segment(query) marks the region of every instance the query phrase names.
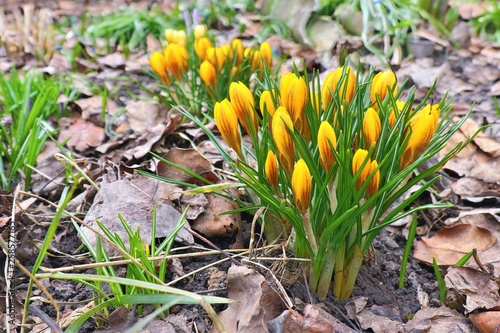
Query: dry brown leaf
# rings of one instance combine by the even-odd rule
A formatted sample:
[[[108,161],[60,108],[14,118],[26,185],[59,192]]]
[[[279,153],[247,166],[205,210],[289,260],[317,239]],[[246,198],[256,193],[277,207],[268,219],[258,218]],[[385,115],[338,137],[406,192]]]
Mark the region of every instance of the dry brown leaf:
[[[470,319],[476,329],[481,333],[500,333],[500,311],[486,311],[486,312],[471,314]]]
[[[174,185],[145,176],[137,174],[131,176],[127,175],[119,180],[114,179],[110,174],[106,174],[95,197],[92,205],[83,221],[98,228],[94,221],[99,220],[113,233],[117,233],[124,242],[128,245],[128,237],[118,217],[120,213],[134,232],[140,226],[141,236],[146,244],[151,244],[151,225],[153,208],[158,205],[157,228],[156,236],[160,238],[169,236],[173,225],[177,224],[178,216],[173,215],[173,211],[169,208],[163,207],[162,204],[168,204],[169,200],[178,198],[181,189]],[[95,235],[90,229],[83,227],[82,229],[91,242],[95,245]],[[181,235],[185,235],[186,231],[181,231],[176,239],[182,241]],[[114,254],[117,252],[106,244],[108,250]],[[183,236],[184,240],[190,236]]]
[[[141,133],[161,122],[165,120],[167,115],[167,111],[164,107],[157,104],[145,101],[140,100],[138,101],[131,101],[126,107],[126,113],[131,129],[137,132]]]
[[[405,332],[417,332],[436,333],[451,332],[470,333],[474,333],[475,331],[468,319],[455,310],[453,310],[443,305],[438,308],[425,308],[418,311],[415,315],[405,326]]]
[[[482,271],[468,267],[450,267],[445,277],[446,286],[449,291],[460,294],[466,301],[463,305],[466,310],[465,314],[476,310],[484,309],[488,310],[493,308],[500,307],[500,302],[499,287],[496,282],[492,279],[490,275]]]
[[[212,163],[206,159],[195,149],[185,149],[173,147],[162,157],[166,160],[174,163],[210,180],[216,180],[212,171]],[[192,176],[177,168],[160,161],[158,164],[158,174],[164,177],[175,180],[185,182],[193,182]]]
[[[451,186],[455,194],[464,197],[468,197],[479,196],[483,194],[488,191],[488,187],[486,183],[477,179],[470,177],[464,177],[459,179],[454,183]]]
[[[73,148],[77,151],[82,152],[92,147],[96,147],[102,143],[105,138],[104,129],[95,125],[92,123],[79,118],[62,118],[58,121],[61,128],[57,142],[61,143],[70,137],[66,144],[68,148],[73,149]]]
[[[459,9],[459,13],[462,19],[467,20],[475,18],[482,15],[483,13],[487,11],[487,10],[484,3],[472,3],[469,2],[465,3],[461,3],[458,8]]]
[[[438,265],[453,265],[467,253],[475,249],[482,251],[487,250],[497,243],[497,240],[493,233],[488,229],[467,224],[458,224],[449,228],[441,229],[431,238],[424,237],[419,241],[415,241],[414,256],[416,259],[427,263],[432,264],[434,256]]]
[[[120,52],[117,52],[113,53],[97,59],[97,63],[101,65],[106,66],[113,68],[117,68],[120,67],[125,66],[126,62],[125,56],[121,53]]]
[[[219,316],[225,327],[228,332],[237,333],[264,333],[269,332],[267,325],[267,320],[274,319],[267,316],[272,313],[281,313],[284,308],[283,303],[275,301],[270,303],[263,304],[263,300],[267,299],[270,297],[275,300],[280,300],[279,296],[273,289],[268,287],[265,279],[262,275],[247,267],[234,265],[229,268],[227,276],[227,282],[228,298],[232,300],[227,309],[221,312]],[[211,333],[218,332],[216,328],[212,326]]]

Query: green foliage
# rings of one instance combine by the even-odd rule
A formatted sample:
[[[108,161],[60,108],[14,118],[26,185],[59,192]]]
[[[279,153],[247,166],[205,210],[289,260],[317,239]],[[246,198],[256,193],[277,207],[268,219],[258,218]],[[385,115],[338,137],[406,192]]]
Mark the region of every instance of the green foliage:
[[[471,20],[470,24],[476,33],[483,37],[494,41],[500,45],[500,3],[495,0],[489,0],[485,3],[487,8],[483,14]]]
[[[54,77],[50,78],[46,77],[42,74],[36,74],[32,72],[24,73],[24,77],[14,69],[10,74],[0,77],[0,117],[2,121],[0,125],[0,182],[2,188],[9,189],[19,181],[22,176],[25,180],[26,189],[30,187],[32,171],[31,166],[35,166],[37,157],[43,148],[49,134],[55,131],[48,120],[52,117],[59,118],[66,105],[56,103],[61,93],[73,98],[74,94],[68,84]]]

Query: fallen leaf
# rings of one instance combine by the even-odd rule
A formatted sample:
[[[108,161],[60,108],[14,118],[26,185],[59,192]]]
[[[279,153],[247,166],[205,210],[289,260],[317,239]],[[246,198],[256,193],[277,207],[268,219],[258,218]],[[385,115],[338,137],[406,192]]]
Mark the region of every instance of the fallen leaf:
[[[481,333],[496,333],[500,332],[500,311],[488,311],[479,313],[470,314],[470,319],[476,329]]]
[[[61,128],[58,139],[59,144],[63,142],[67,139],[66,146],[71,149],[75,148],[76,151],[82,152],[92,147],[96,147],[102,143],[105,138],[105,133],[103,128],[97,126],[92,123],[80,118],[62,118],[58,121]]]
[[[449,291],[460,294],[466,301],[463,305],[467,313],[477,310],[484,309],[488,310],[494,308],[500,307],[500,301],[499,288],[496,282],[492,279],[490,275],[482,271],[468,267],[449,267],[445,279],[446,286]]]
[[[118,106],[111,98],[107,98],[103,101],[102,96],[94,96],[87,98],[78,100],[73,103],[77,104],[81,109],[81,116],[83,120],[92,119],[99,120],[100,123],[102,128],[102,114],[115,115],[118,111]],[[94,120],[93,122],[94,124],[98,125]],[[104,111],[103,108],[104,104],[105,106]]]
[[[167,110],[163,107],[155,103],[140,100],[138,101],[130,101],[126,107],[126,113],[130,126],[130,128],[134,131],[141,133],[145,132],[148,129],[153,127],[159,123],[163,122],[166,118]]]
[[[418,332],[435,333],[450,332],[471,333],[475,333],[475,331],[469,320],[457,311],[443,305],[438,308],[425,308],[416,312],[414,316],[405,326],[405,332]]]
[[[227,309],[220,313],[219,317],[228,332],[237,333],[264,333],[269,332],[266,321],[274,318],[268,318],[269,313],[282,312],[284,306],[282,302],[276,302],[281,299],[273,289],[268,287],[267,283],[264,277],[256,271],[244,266],[233,265],[229,269],[227,275],[227,284],[228,298],[232,300]],[[276,301],[265,305],[261,302],[271,296]],[[216,328],[212,326],[211,333],[218,332]],[[267,294],[275,294],[273,296]]]
[[[121,53],[120,52],[116,52],[111,54],[110,54],[103,57],[99,58],[96,60],[98,64],[106,66],[113,68],[117,68],[120,67],[125,66],[126,62],[125,56]]]
[[[95,223],[97,219],[113,233],[117,233],[126,245],[128,244],[128,237],[117,215],[121,214],[134,232],[140,226],[141,236],[146,245],[151,243],[151,226],[153,207],[158,206],[160,213],[160,219],[157,215],[157,229],[156,236],[160,238],[169,236],[173,226],[178,223],[170,208],[161,207],[162,204],[167,204],[169,200],[178,198],[181,189],[174,185],[145,176],[137,174],[125,176],[118,180],[114,179],[112,175],[105,174],[90,209],[85,217],[84,221],[92,226],[99,229]],[[90,240],[91,244],[95,245],[95,234],[88,228],[82,227],[83,232]],[[106,249],[113,255],[117,252],[105,242]],[[176,240],[182,241],[181,237]]]
[[[437,231],[435,235],[431,238],[424,237],[420,240],[415,242],[414,257],[418,260],[431,264],[434,257],[439,265],[453,265],[467,253],[475,249],[484,251],[492,247],[498,241],[493,233],[487,229],[473,225],[465,224],[457,224],[457,225]]]
[[[242,239],[242,225],[240,213],[219,215],[222,213],[239,208],[237,203],[212,193],[209,193],[205,195],[209,202],[205,207],[205,211],[197,217],[198,218],[191,223],[191,227],[195,230],[207,236],[212,237],[216,236],[221,237],[235,237],[235,243],[230,247],[235,248],[240,248],[243,246]],[[237,191],[232,191],[233,195],[237,195]]]
[[[174,163],[181,167],[189,170],[198,175],[205,177],[210,177],[210,180],[214,181],[212,173],[212,164],[195,149],[189,148],[190,149],[185,149],[173,147],[162,157],[166,160]],[[164,177],[174,180],[185,182],[194,182],[195,180],[192,176],[176,167],[160,161],[158,164],[158,174]]]

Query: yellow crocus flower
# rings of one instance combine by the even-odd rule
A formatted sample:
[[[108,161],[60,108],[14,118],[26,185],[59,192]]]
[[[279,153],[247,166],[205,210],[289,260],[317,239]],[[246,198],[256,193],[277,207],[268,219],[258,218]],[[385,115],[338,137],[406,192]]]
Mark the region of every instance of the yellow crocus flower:
[[[194,28],[194,36],[196,40],[197,40],[204,37],[206,33],[207,29],[206,25],[202,24],[197,24]]]
[[[241,135],[238,126],[238,119],[234,110],[230,102],[225,98],[222,102],[216,102],[214,108],[214,117],[215,123],[224,140],[237,154],[239,158],[243,159],[241,141]]]
[[[396,112],[392,106],[390,109],[389,116],[389,124],[392,128],[393,127],[397,120],[397,119],[402,111],[403,112],[406,103],[407,102],[398,100],[397,102],[396,100],[396,106],[397,110]]]
[[[328,173],[333,165],[335,161],[335,157],[333,151],[337,145],[337,141],[335,133],[332,127],[329,122],[323,121],[320,125],[318,132],[318,148],[320,157],[320,161],[322,166],[326,173]]]
[[[378,190],[380,182],[380,170],[375,171],[378,167],[378,162],[374,159],[370,164],[370,169],[369,174],[375,173],[374,174],[368,185],[366,192],[366,195],[367,199],[368,199],[375,194]]]
[[[368,156],[368,150],[362,149],[358,149],[353,156],[352,167],[353,176],[355,176],[361,168],[366,159],[366,162],[356,182],[356,188],[359,190],[370,174],[371,164],[371,160]]]
[[[288,113],[284,107],[280,105],[277,109],[274,115],[271,126],[272,135],[276,146],[279,162],[288,175],[290,175],[293,169],[295,158],[295,154],[294,143],[290,131],[293,131],[293,123]]]
[[[206,51],[206,60],[210,61],[213,64],[217,71],[221,71],[223,65],[226,60],[226,55],[221,47],[209,47]]]
[[[272,49],[269,43],[267,42],[263,42],[260,46],[259,51],[260,49],[260,53],[264,60],[266,64],[266,66],[269,70],[272,66]]]
[[[179,81],[182,76],[187,70],[187,49],[184,47],[177,44],[171,43],[166,46],[164,52],[165,57],[168,65],[167,66],[170,71],[175,78]]]
[[[216,79],[216,72],[215,68],[212,63],[206,60],[205,59],[200,66],[200,76],[203,81],[207,87],[212,87],[210,88],[215,89]]]
[[[334,94],[341,80],[344,67],[339,67],[334,71],[328,74],[324,81],[322,88],[321,94],[322,100],[322,105],[325,110],[327,110],[333,99],[332,94]],[[354,96],[356,87],[356,77],[350,67],[347,67],[345,72],[346,74],[342,83],[338,90],[338,97],[341,103],[349,104],[352,100]]]
[[[244,48],[241,39],[233,39],[231,43],[231,47],[233,52],[236,57],[236,61],[235,65],[238,66],[242,63],[244,55]]]
[[[363,121],[363,135],[365,142],[365,148],[370,149],[371,145],[376,143],[379,139],[381,131],[381,121],[377,111],[372,108],[368,108],[364,116]]]
[[[277,188],[279,179],[279,175],[278,164],[277,159],[273,151],[269,150],[268,153],[265,163],[265,172],[266,178],[268,182],[274,190],[275,191],[277,191]]]
[[[295,205],[303,215],[306,212],[310,204],[311,198],[312,182],[312,178],[309,170],[304,160],[300,159],[296,164],[293,172],[291,182],[292,190],[294,198]]]
[[[273,98],[274,90],[266,90],[262,92],[260,99],[259,108],[260,106],[260,111],[264,116],[264,113],[267,109],[268,114],[272,117],[274,116],[276,109],[275,104]]]
[[[381,101],[384,101],[388,93],[392,90],[395,95],[398,91],[396,75],[391,71],[386,71],[384,72],[378,72],[373,79],[371,88],[370,92],[371,100],[374,104],[374,108],[378,110],[378,106],[376,102],[376,96],[378,96]]]
[[[194,43],[194,48],[197,55],[200,59],[204,60],[206,56],[207,50],[212,47],[212,43],[209,39],[205,37],[201,37],[201,38],[195,40]]]
[[[400,161],[400,168],[402,169],[408,166],[418,158],[427,147],[437,129],[440,111],[439,106],[435,105],[432,106],[428,105],[424,109],[419,111],[410,119],[409,132],[409,138]]]
[[[165,86],[169,86],[170,84],[170,78],[168,73],[167,62],[164,55],[161,52],[155,51],[151,56],[149,60],[151,69],[157,74],[162,82]]]
[[[250,136],[252,132],[250,128],[253,128],[253,132],[257,134],[258,126],[258,119],[255,113],[254,108],[255,103],[253,95],[249,89],[244,83],[240,82],[233,82],[230,84],[229,91],[230,99],[239,121],[245,130]]]

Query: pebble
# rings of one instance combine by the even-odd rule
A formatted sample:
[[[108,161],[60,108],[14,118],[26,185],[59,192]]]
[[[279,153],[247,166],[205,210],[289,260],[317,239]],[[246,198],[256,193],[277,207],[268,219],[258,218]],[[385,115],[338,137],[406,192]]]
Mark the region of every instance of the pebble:
[[[397,249],[400,247],[394,239],[389,236],[384,236],[382,240],[385,245],[392,250]]]

